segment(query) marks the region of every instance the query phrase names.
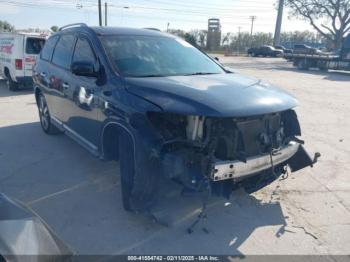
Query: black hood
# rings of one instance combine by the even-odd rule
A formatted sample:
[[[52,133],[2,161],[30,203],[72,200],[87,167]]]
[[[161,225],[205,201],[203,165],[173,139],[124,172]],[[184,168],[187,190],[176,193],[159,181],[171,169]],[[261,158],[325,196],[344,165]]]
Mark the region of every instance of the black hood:
[[[198,115],[218,117],[239,117],[259,115],[283,111],[295,107],[297,103],[296,99],[288,93],[261,81],[234,73],[230,74],[223,74],[192,76],[181,76],[161,77],[125,78],[127,89],[129,92],[141,97],[157,105],[167,112],[191,115]]]

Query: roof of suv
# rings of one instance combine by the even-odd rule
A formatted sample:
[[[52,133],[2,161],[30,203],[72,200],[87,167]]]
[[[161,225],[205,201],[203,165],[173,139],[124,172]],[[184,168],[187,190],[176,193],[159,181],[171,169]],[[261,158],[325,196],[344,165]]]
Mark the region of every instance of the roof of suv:
[[[73,26],[75,27],[70,27],[58,32],[71,31],[84,31],[91,30],[95,32],[96,34],[101,35],[134,35],[153,36],[171,36],[169,35],[161,32],[154,29],[139,29],[135,28],[119,27],[100,27],[80,26]]]

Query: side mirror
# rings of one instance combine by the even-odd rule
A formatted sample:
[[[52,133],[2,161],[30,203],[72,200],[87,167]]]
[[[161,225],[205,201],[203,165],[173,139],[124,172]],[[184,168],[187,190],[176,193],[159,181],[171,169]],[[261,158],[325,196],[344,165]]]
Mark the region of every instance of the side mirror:
[[[98,76],[98,72],[95,71],[95,68],[93,63],[82,61],[78,61],[80,62],[73,62],[72,67],[71,65],[71,70],[73,74],[80,76],[92,77],[96,77]]]

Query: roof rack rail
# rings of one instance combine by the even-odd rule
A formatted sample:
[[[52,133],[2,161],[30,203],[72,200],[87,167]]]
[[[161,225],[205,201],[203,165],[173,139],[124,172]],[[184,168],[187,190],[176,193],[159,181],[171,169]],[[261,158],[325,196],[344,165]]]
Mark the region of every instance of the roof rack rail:
[[[156,31],[161,32],[161,30],[157,28],[143,28],[143,29]]]
[[[61,31],[68,28],[73,27],[78,27],[76,26],[84,27],[88,27],[87,24],[83,23],[72,23],[74,24],[69,24],[65,26],[59,28],[59,31]]]

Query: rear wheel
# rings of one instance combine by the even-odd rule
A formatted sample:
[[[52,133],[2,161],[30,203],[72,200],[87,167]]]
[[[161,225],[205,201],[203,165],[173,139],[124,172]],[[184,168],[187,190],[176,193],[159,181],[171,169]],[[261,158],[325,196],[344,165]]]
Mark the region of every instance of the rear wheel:
[[[6,84],[9,91],[17,91],[18,89],[18,83],[13,81],[10,74],[7,71],[6,76]]]
[[[50,134],[56,134],[60,133],[59,129],[53,125],[52,125],[49,111],[45,97],[40,93],[38,96],[38,107],[40,122],[42,128],[45,133]]]
[[[299,60],[297,64],[297,68],[300,70],[309,70],[309,66],[306,60]]]

